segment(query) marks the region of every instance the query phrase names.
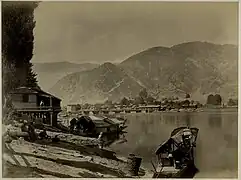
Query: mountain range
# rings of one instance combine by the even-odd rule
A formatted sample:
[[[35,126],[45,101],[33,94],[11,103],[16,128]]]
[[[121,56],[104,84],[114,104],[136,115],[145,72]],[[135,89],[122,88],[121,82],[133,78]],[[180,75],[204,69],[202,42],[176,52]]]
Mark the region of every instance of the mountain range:
[[[169,47],[154,47],[147,49],[128,58],[119,64],[106,63],[89,67],[87,70],[81,70],[77,68],[69,74],[61,78],[48,91],[63,99],[63,104],[74,103],[81,103],[86,102],[91,103],[102,102],[107,99],[117,101],[124,97],[136,97],[142,88],[146,88],[149,94],[157,98],[174,96],[183,97],[189,92],[192,98],[201,102],[205,102],[208,95],[212,93],[219,93],[224,99],[233,98],[238,96],[238,47],[234,45],[222,45],[205,42],[188,42]],[[60,68],[59,68],[59,73],[67,71]]]
[[[88,70],[98,66],[97,64],[87,63],[79,64],[67,62],[54,62],[50,63],[33,63],[33,69],[37,74],[37,79],[40,85],[43,90],[47,91],[60,79],[67,75],[72,73],[77,72]]]

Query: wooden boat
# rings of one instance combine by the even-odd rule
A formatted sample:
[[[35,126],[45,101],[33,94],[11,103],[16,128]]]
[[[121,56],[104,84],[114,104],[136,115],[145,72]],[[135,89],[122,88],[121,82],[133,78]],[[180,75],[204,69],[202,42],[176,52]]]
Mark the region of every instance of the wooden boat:
[[[98,137],[100,133],[103,133],[105,135],[109,134],[118,135],[118,134],[123,132],[123,130],[128,126],[125,126],[125,122],[127,121],[123,121],[117,118],[112,118],[104,116],[90,115],[85,115],[80,117],[79,116],[80,123],[80,127],[81,125],[82,129],[75,129],[70,132],[74,134],[77,135],[78,135],[90,137]]]
[[[117,127],[117,132],[121,132],[128,127],[125,125],[125,124],[127,120],[127,119],[120,118],[116,117],[105,117],[104,121],[105,121],[111,124],[115,124]]]
[[[196,146],[196,141],[199,129],[195,128],[180,127],[173,130],[169,139],[159,146],[156,152],[158,163],[157,167],[153,166],[155,170],[154,175],[153,173],[153,178],[192,178],[198,171],[199,170],[195,167],[194,160],[194,149]]]

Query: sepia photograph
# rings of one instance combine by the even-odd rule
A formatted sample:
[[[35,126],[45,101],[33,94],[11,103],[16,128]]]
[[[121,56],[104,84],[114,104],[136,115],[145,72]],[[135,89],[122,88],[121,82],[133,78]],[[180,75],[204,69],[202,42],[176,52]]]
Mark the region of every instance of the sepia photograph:
[[[238,73],[239,41],[238,27],[239,2],[211,2],[138,1],[1,1],[2,35],[2,178],[210,178],[238,178]]]

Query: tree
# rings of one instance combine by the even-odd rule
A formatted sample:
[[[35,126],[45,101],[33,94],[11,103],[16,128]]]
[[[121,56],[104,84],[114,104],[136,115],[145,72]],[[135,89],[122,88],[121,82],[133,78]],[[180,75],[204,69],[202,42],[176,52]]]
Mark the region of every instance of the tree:
[[[33,73],[32,67],[33,65],[34,64],[30,63],[26,65],[28,66],[27,70],[26,85],[27,87],[31,87],[40,88],[38,85],[37,80],[37,75],[34,71]]]
[[[184,100],[182,103],[183,105],[188,106],[190,105],[190,101],[188,100]]]
[[[139,97],[140,97],[145,100],[147,99],[148,95],[146,88],[142,89],[139,93]]]
[[[129,105],[129,100],[125,97],[121,100],[120,104],[123,105]]]
[[[146,100],[148,104],[154,104],[155,100],[152,96],[148,96]]]
[[[221,105],[222,101],[222,99],[221,95],[218,94],[214,95],[210,94],[207,99],[207,104],[214,105]]]
[[[200,102],[197,102],[197,103],[196,107],[199,108],[203,106]]]
[[[214,105],[221,105],[222,101],[222,99],[221,95],[217,94],[214,96]]]
[[[145,103],[144,99],[140,97],[136,97],[134,103],[136,105],[145,104]]]
[[[213,104],[215,103],[214,100],[215,102],[214,97],[211,93],[210,95],[208,95],[206,104],[214,105]]]
[[[194,100],[191,100],[190,103],[191,104],[193,105],[194,104]]]
[[[186,98],[190,98],[190,94],[187,93],[186,96]]]
[[[4,1],[6,2],[2,2],[2,48],[3,70],[2,74],[3,78],[3,95],[17,87],[22,86],[34,87],[38,87],[37,82],[36,75],[32,69],[32,64],[30,61],[33,55],[33,41],[34,39],[33,30],[35,26],[34,15],[34,9],[38,6],[37,2],[10,2]]]
[[[230,106],[237,106],[238,104],[238,99],[229,99],[227,105]]]

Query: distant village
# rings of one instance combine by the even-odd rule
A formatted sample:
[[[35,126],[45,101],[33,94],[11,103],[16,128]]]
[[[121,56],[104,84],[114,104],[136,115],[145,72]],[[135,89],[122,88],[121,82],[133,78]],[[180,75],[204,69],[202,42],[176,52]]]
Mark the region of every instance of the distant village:
[[[136,98],[130,98],[124,97],[118,102],[112,102],[111,100],[107,100],[103,103],[91,104],[87,103],[83,104],[69,104],[63,107],[63,112],[81,112],[85,114],[94,113],[92,114],[104,113],[102,114],[119,113],[138,113],[142,112],[147,113],[162,111],[172,111],[176,112],[187,111],[195,111],[201,108],[209,107],[221,108],[230,107],[234,107],[238,105],[238,99],[229,99],[226,104],[222,103],[222,97],[218,94],[214,95],[210,94],[207,98],[207,102],[205,104],[201,104],[200,102],[195,100],[191,98],[190,94],[186,94],[185,98],[172,97],[166,98],[162,98],[160,101],[154,98],[147,93],[146,89],[143,89]]]

